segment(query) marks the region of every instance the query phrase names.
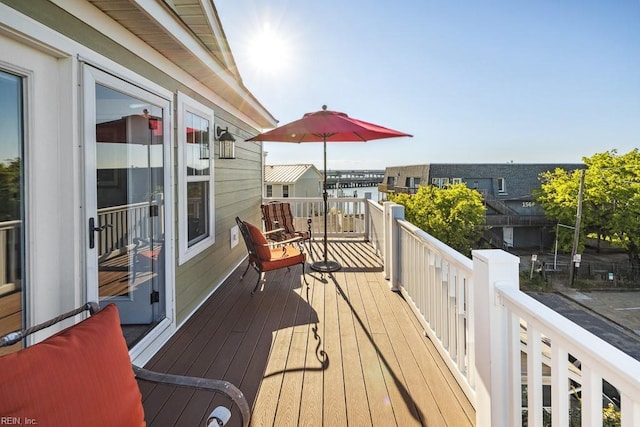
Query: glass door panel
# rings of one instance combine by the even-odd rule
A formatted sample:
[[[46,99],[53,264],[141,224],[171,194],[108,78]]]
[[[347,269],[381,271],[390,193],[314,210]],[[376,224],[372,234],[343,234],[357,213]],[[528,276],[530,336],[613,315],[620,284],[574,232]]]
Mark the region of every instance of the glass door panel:
[[[23,101],[22,78],[0,70],[0,126],[2,133],[0,140],[0,336],[22,328],[24,323],[22,279],[24,262],[23,247],[23,180]],[[22,344],[16,345],[0,349],[0,355],[18,350]]]
[[[95,84],[95,148],[96,200],[97,216],[89,226],[93,231],[93,242],[90,235],[89,246],[95,245],[98,264],[98,294],[101,302],[115,302],[119,308],[122,324],[150,325],[164,317],[157,309],[165,286],[164,269],[164,152],[164,108],[149,101],[100,84]]]

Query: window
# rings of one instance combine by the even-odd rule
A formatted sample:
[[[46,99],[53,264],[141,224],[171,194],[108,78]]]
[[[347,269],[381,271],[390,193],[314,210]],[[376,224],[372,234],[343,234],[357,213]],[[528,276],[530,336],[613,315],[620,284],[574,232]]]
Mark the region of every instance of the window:
[[[498,184],[498,192],[501,193],[506,193],[506,183],[505,178],[498,178],[497,182]]]
[[[273,197],[273,186],[269,184],[270,185],[266,185],[266,197]]]
[[[443,188],[449,184],[449,178],[432,178],[432,184],[440,188]]]
[[[3,136],[0,140],[0,241],[3,245],[0,250],[0,323],[6,331],[23,328],[24,310],[24,293],[22,288],[24,267],[24,230],[23,226],[24,204],[24,191],[23,148],[24,144],[23,121],[23,85],[22,78],[15,75],[0,71],[0,111],[2,111],[3,129]],[[16,346],[6,348],[12,351]]]
[[[283,185],[282,190],[282,197],[287,198],[289,197],[289,185]]]
[[[416,189],[420,184],[420,177],[406,177],[405,182],[405,187],[409,188],[410,189]]]
[[[461,184],[463,182],[462,179],[463,178],[452,178],[451,181],[452,184]]]
[[[396,177],[394,176],[388,176],[387,179],[387,185],[390,186],[395,186],[396,181]]]
[[[178,93],[178,128],[180,196],[180,265],[212,245],[215,241],[214,222],[214,206],[213,157],[210,150],[212,138],[213,120],[213,110],[182,94]]]

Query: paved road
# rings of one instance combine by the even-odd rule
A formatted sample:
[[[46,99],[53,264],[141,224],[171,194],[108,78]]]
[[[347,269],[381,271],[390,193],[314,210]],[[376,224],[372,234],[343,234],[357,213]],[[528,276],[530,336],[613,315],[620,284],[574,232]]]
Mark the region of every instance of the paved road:
[[[640,330],[640,310],[636,301],[640,297],[640,293],[634,292],[581,293],[571,290],[554,293],[528,293],[534,298],[554,310],[631,356],[640,361],[640,336],[633,332]]]

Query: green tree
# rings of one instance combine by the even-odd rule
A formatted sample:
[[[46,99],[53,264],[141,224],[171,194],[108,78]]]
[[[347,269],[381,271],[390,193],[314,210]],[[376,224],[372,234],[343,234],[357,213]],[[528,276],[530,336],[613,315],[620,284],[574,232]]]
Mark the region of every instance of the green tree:
[[[588,234],[595,234],[600,239],[607,239],[625,249],[636,272],[640,270],[640,151],[635,149],[626,154],[619,155],[616,150],[596,154],[583,160],[586,166],[583,199],[581,234],[581,240]],[[563,224],[572,225],[575,221],[577,209],[579,183],[581,171],[566,171],[558,169],[541,174],[541,189],[536,194],[538,203],[543,207],[547,216]]]
[[[0,221],[7,221],[20,219],[20,167],[20,159],[15,159],[4,163],[0,162]]]
[[[480,193],[467,187],[463,184],[455,184],[442,189],[429,185],[420,187],[415,195],[403,194],[391,195],[390,200],[405,207],[405,216],[407,220],[431,235],[465,255],[469,255],[471,250],[480,238],[485,227],[485,209]]]

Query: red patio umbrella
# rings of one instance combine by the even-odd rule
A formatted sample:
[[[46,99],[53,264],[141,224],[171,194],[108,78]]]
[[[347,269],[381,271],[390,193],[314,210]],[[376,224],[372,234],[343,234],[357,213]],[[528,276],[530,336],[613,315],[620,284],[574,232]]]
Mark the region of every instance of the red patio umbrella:
[[[333,111],[328,111],[326,105],[323,105],[322,110],[305,114],[302,118],[251,138],[247,141],[264,141],[298,143],[315,142],[324,142],[324,169],[323,188],[324,210],[324,240],[323,261],[314,262],[311,267],[316,271],[325,272],[338,271],[341,267],[339,263],[327,259],[327,213],[328,200],[326,179],[327,171],[326,142],[365,142],[371,140],[406,136],[411,137],[411,135],[353,118],[344,113]]]

